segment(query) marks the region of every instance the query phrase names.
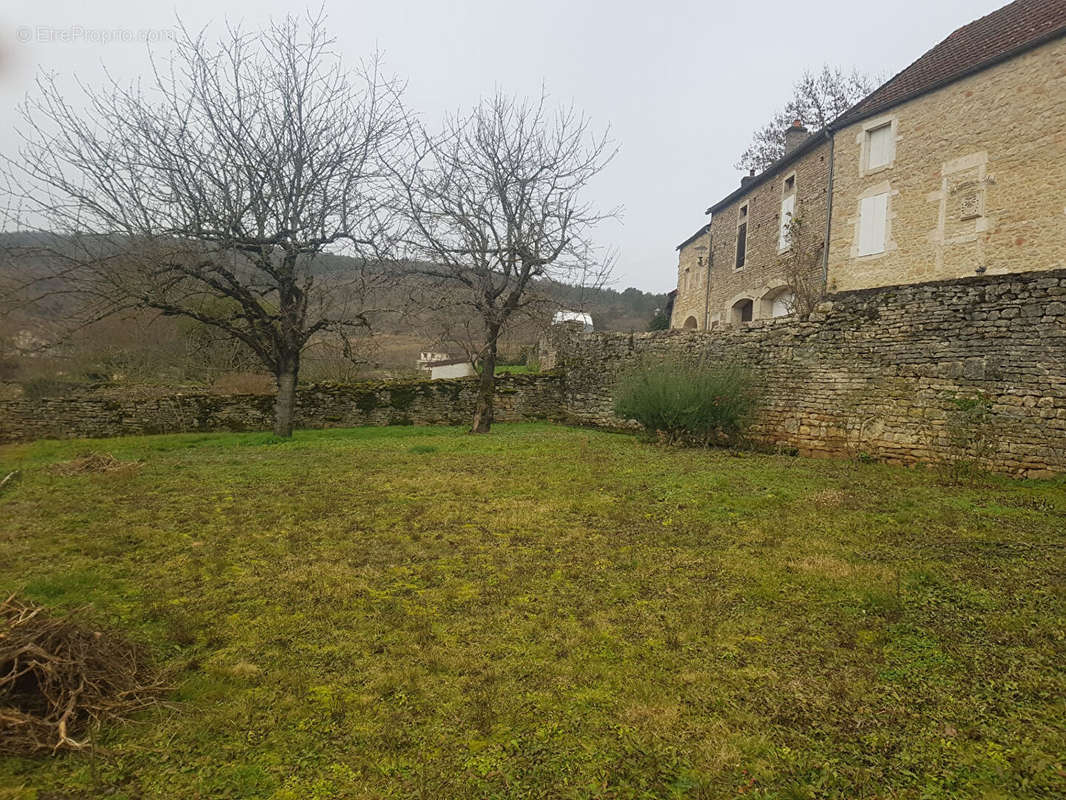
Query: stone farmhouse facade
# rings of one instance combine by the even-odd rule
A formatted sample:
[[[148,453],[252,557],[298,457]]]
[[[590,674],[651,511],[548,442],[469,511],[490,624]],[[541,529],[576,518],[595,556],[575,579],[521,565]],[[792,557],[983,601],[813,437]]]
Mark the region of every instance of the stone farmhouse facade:
[[[796,127],[786,132],[786,155],[760,174],[745,176],[740,187],[710,207],[711,223],[679,247],[678,287],[671,327],[705,329],[788,315],[798,307],[793,288],[813,285],[825,293],[1066,267],[1066,28],[1066,3],[1062,0],[1019,0],[961,28],[817,133]],[[797,246],[787,236],[789,219],[801,218],[804,241]]]
[[[821,135],[810,136],[805,128],[795,126],[786,133],[786,155],[759,176],[747,176],[740,188],[711,207],[712,260],[716,268],[712,277],[707,324],[708,328],[791,314],[794,302],[794,283],[819,279],[822,272],[824,232],[826,227],[830,148],[829,141]],[[794,218],[803,218],[805,230],[817,241],[804,243],[803,254],[791,240],[788,222]]]

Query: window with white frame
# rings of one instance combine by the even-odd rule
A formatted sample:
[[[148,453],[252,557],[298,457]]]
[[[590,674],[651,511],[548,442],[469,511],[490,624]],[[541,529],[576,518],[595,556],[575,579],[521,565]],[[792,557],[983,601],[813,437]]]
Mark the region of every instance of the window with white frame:
[[[779,236],[778,251],[785,251],[791,247],[791,224],[795,210],[796,188],[796,180],[795,175],[791,175],[783,182],[781,205],[779,219]]]
[[[889,193],[886,192],[861,199],[859,213],[858,243],[857,254],[863,256],[881,253],[886,250],[888,205]]]
[[[866,131],[866,148],[867,160],[866,169],[871,170],[886,166],[893,162],[895,154],[895,145],[892,127],[892,123],[887,123]]]

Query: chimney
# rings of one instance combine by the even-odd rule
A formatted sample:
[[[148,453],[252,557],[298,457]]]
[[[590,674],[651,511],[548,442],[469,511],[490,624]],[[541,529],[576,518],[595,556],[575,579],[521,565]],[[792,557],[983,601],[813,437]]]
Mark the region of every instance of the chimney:
[[[804,127],[801,121],[796,119],[789,128],[787,128],[784,134],[785,140],[785,154],[786,156],[793,152],[808,136],[808,129]]]
[[[747,185],[755,179],[755,169],[751,168],[748,175],[741,177],[741,186],[742,188]]]

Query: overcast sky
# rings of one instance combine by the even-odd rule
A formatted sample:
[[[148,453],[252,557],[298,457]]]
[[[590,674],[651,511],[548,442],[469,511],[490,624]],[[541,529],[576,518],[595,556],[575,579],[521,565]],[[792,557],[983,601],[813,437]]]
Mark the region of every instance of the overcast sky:
[[[384,52],[388,68],[408,81],[407,102],[431,120],[500,88],[515,95],[537,95],[543,82],[556,100],[577,105],[599,126],[610,125],[621,152],[590,190],[591,198],[603,207],[623,206],[623,218],[598,230],[601,241],[620,250],[614,285],[663,292],[675,287],[677,244],[705,223],[703,209],[735,188],[740,175],[732,166],[754,130],[785,102],[796,74],[824,63],[893,75],[956,28],[1004,4],[1007,0],[900,0],[876,6],[891,13],[864,13],[853,0],[764,0],[757,2],[662,0],[647,2],[539,0],[519,4],[498,0],[390,0],[345,2],[326,0],[326,10],[341,50],[352,63],[377,47]],[[97,83],[105,66],[118,78],[134,78],[146,70],[145,44],[99,41],[103,37],[171,27],[177,13],[192,28],[233,19],[253,25],[306,7],[281,0],[186,0],[179,5],[131,0],[5,0],[0,10],[0,102],[5,122],[0,128],[0,152],[14,151],[14,109],[30,89],[38,69]],[[38,28],[56,28],[75,41],[47,41]]]

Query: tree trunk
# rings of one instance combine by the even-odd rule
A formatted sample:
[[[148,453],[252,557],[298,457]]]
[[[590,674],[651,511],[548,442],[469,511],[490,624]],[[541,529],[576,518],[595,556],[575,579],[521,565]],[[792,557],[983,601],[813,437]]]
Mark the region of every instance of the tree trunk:
[[[488,433],[493,422],[495,382],[495,370],[497,354],[497,343],[499,332],[499,327],[489,329],[489,343],[484,357],[481,362],[482,370],[479,383],[476,401],[475,411],[471,433]]]
[[[277,392],[275,408],[274,434],[279,437],[288,438],[292,436],[296,401],[295,393],[297,378],[297,369],[293,367],[280,371],[276,374]]]

